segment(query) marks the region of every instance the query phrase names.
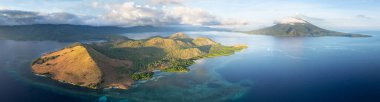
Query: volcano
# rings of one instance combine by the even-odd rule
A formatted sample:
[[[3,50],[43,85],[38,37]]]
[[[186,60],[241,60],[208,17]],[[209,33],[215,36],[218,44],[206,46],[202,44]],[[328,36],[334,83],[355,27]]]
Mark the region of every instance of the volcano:
[[[254,30],[246,32],[246,33],[251,34],[270,35],[275,36],[294,37],[313,37],[330,36],[334,36],[353,37],[372,37],[368,35],[356,34],[346,33],[328,30],[324,29],[314,25],[303,19],[298,17],[290,17],[275,22],[276,25],[269,27],[256,30]]]

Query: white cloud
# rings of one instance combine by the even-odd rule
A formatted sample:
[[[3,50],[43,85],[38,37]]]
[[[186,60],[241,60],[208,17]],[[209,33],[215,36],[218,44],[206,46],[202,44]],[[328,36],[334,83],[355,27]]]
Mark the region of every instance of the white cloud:
[[[362,14],[358,14],[360,15],[356,15],[356,18],[368,20],[371,20],[372,18]]]
[[[303,14],[297,14],[293,17],[297,17],[308,21],[309,22],[321,22],[325,20],[321,18],[307,16]]]
[[[232,19],[225,19],[214,15],[202,9],[197,8],[187,7],[183,5],[179,5],[184,1],[180,0],[152,0],[149,2],[153,2],[156,4],[128,2],[111,4],[105,4],[102,2],[90,2],[87,6],[91,7],[95,10],[100,10],[105,11],[96,16],[92,15],[76,15],[62,12],[58,13],[48,13],[28,11],[6,10],[0,10],[0,25],[16,25],[39,24],[65,24],[88,25],[92,25],[101,26],[105,25],[110,26],[129,26],[152,25],[192,25],[213,26],[217,25],[221,26],[228,25],[244,25],[248,23],[242,20]],[[171,6],[162,6],[165,5],[170,5]]]
[[[9,10],[0,10],[0,25],[19,25],[38,24],[83,24],[83,19],[76,15],[71,14],[67,13],[44,13],[27,11]]]
[[[0,6],[0,10],[3,10],[7,8],[4,7]]]
[[[127,2],[121,5],[112,5],[110,11],[104,15],[104,18],[118,24],[119,25],[152,25],[164,22],[158,17],[161,17],[162,13],[161,11],[152,9],[150,6],[146,5],[141,7],[142,6],[138,6],[133,2]]]
[[[191,8],[181,6],[177,6],[175,7],[158,9],[155,7],[148,5],[140,6],[136,4],[133,2],[127,2],[121,5],[113,5],[109,11],[109,12],[104,15],[105,18],[112,21],[112,22],[117,23],[120,25],[159,25],[172,24],[177,25],[175,24],[197,25],[211,25],[220,24],[220,23],[215,16],[210,14],[206,12],[201,9]]]
[[[42,23],[60,24],[64,23],[65,24],[83,24],[83,19],[79,17],[76,15],[60,12],[62,13],[57,13],[43,14],[39,14],[44,17],[43,21],[39,21]]]
[[[91,5],[93,7],[99,7],[100,6],[99,2],[95,1],[96,2],[92,2]]]
[[[153,5],[146,5],[142,6],[133,2],[125,2],[124,4],[118,5],[109,5],[108,11],[103,18],[109,20],[115,24],[120,25],[126,26],[143,25],[178,25],[182,24],[187,25],[223,25],[246,24],[246,22],[229,19],[229,21],[224,20],[226,19],[219,18],[212,14],[207,12],[202,9],[197,8],[193,8],[182,6],[178,6],[158,8]]]
[[[151,5],[152,4],[159,5],[182,5],[184,1],[185,0],[150,0]]]
[[[327,29],[342,29],[363,28],[367,27],[376,30],[380,29],[380,16],[379,9],[376,4],[376,0],[361,0],[345,2],[341,1],[337,2],[321,2],[297,0],[295,1],[273,0],[106,0],[68,0],[36,0],[12,0],[1,0],[0,9],[27,10],[32,10],[36,12],[69,12],[75,14],[79,14],[76,19],[81,19],[81,24],[102,25],[118,25],[122,26],[143,25],[173,25],[178,24],[207,25],[218,24],[223,26],[242,25],[246,24],[249,19],[251,25],[246,29],[253,29],[271,26],[274,20],[300,13],[307,15],[304,19],[314,24]],[[42,23],[50,22],[55,23],[72,23],[77,20],[72,19],[53,21],[51,20],[42,22],[40,16],[46,16],[49,14],[41,14],[36,17],[16,18],[8,18],[4,17],[0,18],[2,24],[8,23],[13,24]],[[134,5],[127,9],[121,5],[135,1]],[[26,22],[25,19],[34,19]],[[237,19],[225,19],[227,18],[239,18]],[[351,8],[350,5],[357,5]],[[38,22],[34,20],[39,18]]]
[[[179,7],[175,7],[171,9],[165,9],[165,15],[175,19],[178,20],[178,23],[181,24],[201,25],[218,25],[222,23],[217,19],[217,17],[209,13],[204,11],[204,10],[196,8],[192,8],[180,6]]]
[[[227,26],[232,25],[233,26],[238,25],[236,26],[246,25],[250,24],[249,20],[239,19],[240,20],[230,18],[229,19],[225,19],[221,20],[221,25],[223,26]]]

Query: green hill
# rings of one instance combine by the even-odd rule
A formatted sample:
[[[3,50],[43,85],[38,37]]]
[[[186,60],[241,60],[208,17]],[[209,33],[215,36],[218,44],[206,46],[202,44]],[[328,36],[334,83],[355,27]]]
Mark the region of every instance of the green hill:
[[[247,48],[247,46],[225,46],[207,38],[198,38],[194,39],[182,33],[177,33],[167,37],[159,37],[159,36],[141,40],[134,40],[128,39],[121,41],[102,42],[91,44],[83,44],[77,43],[55,52],[50,53],[43,56],[34,61],[32,65],[33,72],[37,74],[48,75],[53,79],[81,86],[93,88],[98,88],[115,87],[125,89],[132,85],[133,80],[146,80],[151,78],[154,70],[159,70],[167,72],[185,72],[189,71],[188,67],[195,63],[194,60],[211,57],[224,56],[233,54],[237,51]]]

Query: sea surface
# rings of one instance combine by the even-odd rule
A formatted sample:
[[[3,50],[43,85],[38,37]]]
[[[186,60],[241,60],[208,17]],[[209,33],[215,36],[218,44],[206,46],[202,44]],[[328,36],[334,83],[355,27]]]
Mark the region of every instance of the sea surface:
[[[190,67],[191,71],[187,73],[171,73],[157,72],[152,80],[144,81],[140,81],[132,89],[126,90],[116,90],[112,89],[94,90],[73,86],[57,82],[48,78],[38,76],[31,74],[31,61],[46,53],[57,50],[73,42],[37,41],[22,41],[0,40],[0,102],[119,102],[221,102],[316,102],[380,102],[380,32],[358,32],[375,36],[374,37],[366,38],[328,37],[300,37],[296,38],[284,37],[277,37],[258,35],[248,35],[239,33],[225,32],[184,32],[192,37],[208,37],[225,45],[245,44],[250,47],[233,55],[197,60],[195,65]],[[125,34],[125,36],[136,39],[141,39],[157,35],[167,36],[172,33],[141,33],[137,34]]]

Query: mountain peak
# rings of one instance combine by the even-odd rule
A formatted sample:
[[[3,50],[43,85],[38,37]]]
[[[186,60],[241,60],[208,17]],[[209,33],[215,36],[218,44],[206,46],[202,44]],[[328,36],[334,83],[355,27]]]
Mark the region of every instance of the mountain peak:
[[[270,27],[269,27],[256,30],[250,31],[247,33],[256,34],[260,34],[278,36],[298,37],[310,37],[329,36],[335,36],[354,37],[371,37],[367,35],[356,34],[346,33],[328,30],[324,29],[309,23],[308,21],[304,20],[302,16],[297,15],[295,16],[286,18],[279,20],[274,23],[277,24]]]
[[[90,45],[79,43],[75,43],[71,45],[60,50],[55,52],[49,53],[39,58],[32,63],[32,71],[37,74],[50,76],[52,79],[59,80],[63,82],[94,89],[105,87],[105,88],[112,87],[116,87],[122,89],[126,89],[132,84],[132,79],[128,78],[121,79],[115,80],[116,77],[125,77],[130,76],[126,73],[118,74],[117,69],[122,67],[125,68],[129,68],[132,64],[131,60],[126,60],[114,59],[107,56],[99,52],[92,47],[94,45]]]
[[[304,24],[309,23],[307,21],[299,17],[293,16],[295,17],[290,17],[275,21],[275,24],[286,24],[291,25],[300,24]]]
[[[170,36],[169,37],[169,38],[174,39],[180,39],[191,38],[185,34],[181,32],[176,32],[178,33],[173,34]]]

